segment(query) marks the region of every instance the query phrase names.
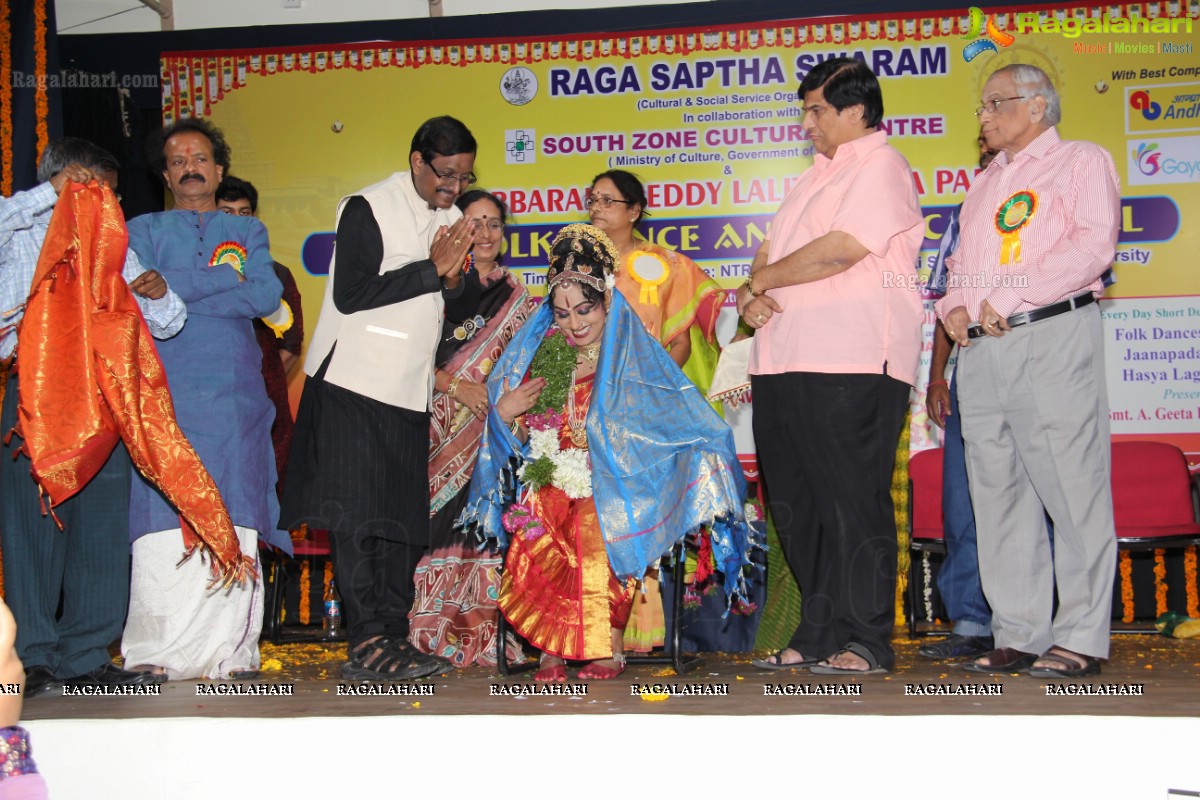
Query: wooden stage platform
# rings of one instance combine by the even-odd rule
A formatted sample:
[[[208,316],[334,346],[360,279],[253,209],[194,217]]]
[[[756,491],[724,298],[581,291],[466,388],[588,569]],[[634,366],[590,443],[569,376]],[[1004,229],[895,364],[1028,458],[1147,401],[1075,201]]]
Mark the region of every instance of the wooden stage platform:
[[[671,792],[747,789],[803,795],[806,790],[837,791],[841,797],[961,797],[960,786],[984,786],[997,770],[1026,769],[1018,784],[1046,797],[1049,789],[1090,791],[1093,797],[1168,797],[1171,789],[1200,792],[1200,641],[1148,636],[1114,636],[1112,657],[1099,678],[1049,682],[1024,675],[984,676],[916,657],[917,641],[897,640],[898,668],[890,675],[827,678],[796,670],[765,672],[750,666],[750,655],[706,654],[703,667],[682,675],[660,666],[637,666],[615,681],[567,684],[572,694],[538,695],[528,673],[504,679],[494,670],[470,668],[423,680],[381,686],[368,695],[337,677],[345,646],[264,646],[264,673],[258,681],[235,683],[184,681],[164,684],[158,697],[43,696],[27,702],[25,713],[39,763],[55,798],[255,798],[268,793],[300,798],[400,796],[400,785],[463,796],[538,796],[536,758],[555,776],[556,795],[577,781],[580,797],[609,795],[667,780],[672,764],[680,782]],[[506,757],[521,768],[501,769]]]

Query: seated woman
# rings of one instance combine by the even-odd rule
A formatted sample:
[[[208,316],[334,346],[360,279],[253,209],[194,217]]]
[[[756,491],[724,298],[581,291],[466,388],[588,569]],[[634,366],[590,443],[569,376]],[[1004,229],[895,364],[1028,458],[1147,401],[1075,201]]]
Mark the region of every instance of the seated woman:
[[[613,679],[624,670],[623,634],[637,579],[679,540],[706,525],[711,529],[714,554],[727,593],[742,592],[752,533],[744,518],[745,485],[730,430],[659,346],[611,283],[617,249],[603,232],[591,225],[570,225],[553,242],[547,276],[548,299],[514,339],[489,378],[490,411],[462,523],[508,546],[498,605],[515,629],[544,653],[537,681],[566,681],[565,660],[589,661],[579,673],[581,679]]]
[[[652,336],[660,342],[673,359],[704,395],[709,391],[720,351],[716,339],[716,322],[726,293],[706,272],[686,256],[634,236],[637,227],[647,213],[647,196],[641,181],[629,171],[613,169],[594,177],[587,205],[591,223],[605,232],[617,247],[620,256],[615,270],[616,286]],[[647,652],[664,643],[666,629],[661,597],[656,578],[647,575],[645,590],[639,593],[625,636],[626,647],[637,652]],[[724,406],[717,402],[713,407],[721,414]]]
[[[435,390],[431,408],[429,474],[431,545],[415,569],[415,597],[410,617],[409,641],[420,651],[447,659],[457,667],[495,663],[500,555],[492,549],[482,550],[452,526],[464,507],[488,408],[486,379],[509,341],[536,310],[538,304],[502,265],[501,247],[508,210],[501,199],[483,190],[472,190],[459,197],[455,203],[475,226],[470,262],[483,288],[476,316],[467,321],[445,320],[436,356]]]

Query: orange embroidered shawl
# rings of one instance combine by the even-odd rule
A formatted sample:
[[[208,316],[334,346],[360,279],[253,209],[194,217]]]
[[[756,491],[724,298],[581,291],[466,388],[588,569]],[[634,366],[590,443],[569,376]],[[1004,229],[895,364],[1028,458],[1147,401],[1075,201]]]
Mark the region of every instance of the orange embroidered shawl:
[[[24,440],[21,450],[32,460],[31,473],[53,508],[79,491],[104,465],[119,440],[124,440],[136,468],[159,488],[180,513],[187,556],[199,550],[212,556],[214,575],[225,585],[254,575],[253,561],[241,553],[229,513],[212,479],[177,424],[166,376],[137,303],[122,276],[128,237],[122,214],[113,194],[95,185],[67,184],[56,205],[39,258],[20,331],[18,350],[20,403],[16,431]]]

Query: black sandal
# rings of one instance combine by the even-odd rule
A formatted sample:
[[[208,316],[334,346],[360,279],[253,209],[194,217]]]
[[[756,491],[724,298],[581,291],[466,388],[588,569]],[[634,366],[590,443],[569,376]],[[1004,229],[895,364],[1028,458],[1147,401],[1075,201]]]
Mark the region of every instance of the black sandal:
[[[419,652],[403,638],[391,639],[384,636],[362,643],[348,652],[348,661],[340,668],[343,679],[355,681],[397,681],[424,677],[446,671],[450,665],[443,659]]]

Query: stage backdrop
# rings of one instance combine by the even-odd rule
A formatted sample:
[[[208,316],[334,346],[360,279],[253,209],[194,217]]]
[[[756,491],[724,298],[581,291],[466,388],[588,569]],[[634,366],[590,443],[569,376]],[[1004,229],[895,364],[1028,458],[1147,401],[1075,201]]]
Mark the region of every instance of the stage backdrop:
[[[164,118],[203,114],[223,128],[234,149],[234,173],[258,185],[275,257],[296,271],[311,329],[317,318],[332,242],[337,199],[406,166],[410,137],[422,120],[441,113],[466,121],[477,137],[479,185],[506,196],[518,222],[507,233],[507,262],[535,293],[541,293],[550,235],[562,224],[583,219],[584,190],[593,175],[612,166],[631,169],[645,181],[651,202],[645,237],[689,254],[727,288],[738,285],[789,184],[811,164],[812,149],[800,124],[797,82],[820,60],[845,53],[868,62],[882,81],[889,139],[910,160],[927,221],[925,249],[911,279],[916,292],[944,229],[946,212],[961,201],[975,174],[978,97],[985,77],[1007,62],[1030,62],[1047,70],[1063,97],[1063,137],[1091,139],[1110,149],[1123,182],[1123,223],[1114,286],[1104,307],[1114,434],[1173,440],[1200,460],[1200,321],[1194,220],[1200,205],[1200,61],[1193,49],[1198,0],[1100,6],[1076,4],[1040,9],[963,9],[961,16],[779,20],[715,30],[645,30],[567,38],[348,44],[265,51],[170,53],[162,58]],[[912,447],[919,449],[935,443],[919,396],[913,402]],[[752,448],[746,412],[731,415],[743,449]],[[734,322],[728,313],[721,329],[727,338]]]

